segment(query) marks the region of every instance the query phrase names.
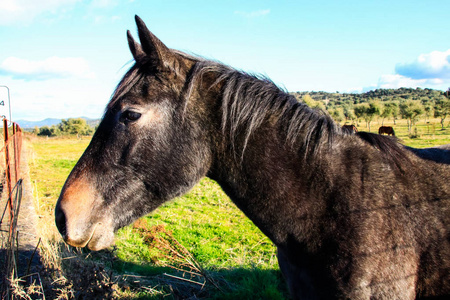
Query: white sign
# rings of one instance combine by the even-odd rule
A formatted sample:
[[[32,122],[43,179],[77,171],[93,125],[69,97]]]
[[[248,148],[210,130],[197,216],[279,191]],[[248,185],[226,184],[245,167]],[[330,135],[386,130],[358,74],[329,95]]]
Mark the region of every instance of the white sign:
[[[11,121],[11,117],[10,98],[10,92],[8,87],[3,85],[0,85],[0,118],[1,120],[5,118]]]

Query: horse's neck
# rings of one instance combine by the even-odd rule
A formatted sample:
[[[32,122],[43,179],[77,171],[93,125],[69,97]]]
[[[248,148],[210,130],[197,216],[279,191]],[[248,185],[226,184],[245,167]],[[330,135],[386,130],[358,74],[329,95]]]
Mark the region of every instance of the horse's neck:
[[[246,146],[244,153],[233,151],[240,149],[239,145],[234,147],[224,146],[224,151],[217,157],[212,170],[209,176],[218,182],[234,203],[268,236],[275,242],[279,243],[285,240],[287,232],[283,228],[287,228],[285,223],[290,217],[290,211],[294,206],[298,210],[295,214],[302,214],[301,209],[310,209],[314,205],[306,202],[316,200],[312,198],[304,199],[304,193],[310,192],[305,188],[310,184],[305,181],[312,179],[311,166],[320,174],[327,172],[316,169],[327,165],[318,162],[315,158],[305,158],[303,154],[286,142],[276,125],[267,122],[254,132]],[[302,206],[297,204],[302,200]]]

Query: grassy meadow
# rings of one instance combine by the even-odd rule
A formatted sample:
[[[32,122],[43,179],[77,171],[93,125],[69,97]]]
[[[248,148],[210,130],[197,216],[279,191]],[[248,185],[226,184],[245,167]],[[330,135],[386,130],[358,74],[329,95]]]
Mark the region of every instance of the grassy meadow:
[[[39,230],[42,237],[41,256],[48,266],[47,298],[76,298],[83,295],[89,298],[140,299],[183,299],[187,298],[230,299],[284,299],[289,297],[277,263],[275,247],[229,199],[215,182],[205,178],[186,195],[165,204],[149,215],[122,229],[116,234],[116,245],[110,249],[97,252],[69,247],[62,242],[54,224],[53,209],[64,181],[89,142],[89,138],[58,138],[50,139],[27,136],[26,141],[31,180],[33,184],[37,210],[40,218]],[[384,125],[394,127],[397,137],[406,145],[420,148],[450,143],[450,127],[441,130],[439,121],[420,122],[413,130],[414,138],[408,133],[406,120],[398,120],[396,125],[385,120]],[[377,131],[382,122],[372,121],[371,132]],[[363,122],[358,125],[358,131],[368,131]]]

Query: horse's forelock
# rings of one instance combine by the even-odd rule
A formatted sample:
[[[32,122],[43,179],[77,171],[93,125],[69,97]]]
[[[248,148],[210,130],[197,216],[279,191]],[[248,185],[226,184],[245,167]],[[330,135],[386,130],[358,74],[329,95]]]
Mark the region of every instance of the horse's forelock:
[[[158,77],[158,70],[151,69],[150,60],[147,64],[145,59],[142,59],[138,62],[137,62],[129,69],[116,87],[107,106],[107,109],[110,109],[126,94],[137,84],[144,78],[151,75]],[[171,72],[174,74],[190,73],[182,67],[185,67],[176,60],[174,60],[170,62],[164,62],[165,72]],[[187,54],[183,52],[176,50],[171,49],[174,55],[180,58],[198,62],[204,61],[202,58]],[[192,91],[193,83],[195,82],[190,83],[190,78],[191,77],[187,76],[187,82],[189,89],[188,98]],[[162,79],[163,75],[160,76]]]
[[[131,67],[121,80],[117,86],[112,96],[110,101],[107,106],[107,109],[111,109],[116,103],[136,85],[143,77],[144,76],[142,72],[139,72],[139,68],[135,63],[135,65]]]

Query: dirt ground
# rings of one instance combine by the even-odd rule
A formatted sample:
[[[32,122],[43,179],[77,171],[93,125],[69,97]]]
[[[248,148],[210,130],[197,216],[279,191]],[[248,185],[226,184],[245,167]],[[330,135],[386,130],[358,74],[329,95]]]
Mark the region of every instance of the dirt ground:
[[[20,202],[19,211],[17,222],[16,233],[18,243],[15,244],[14,250],[17,267],[17,277],[19,277],[37,272],[41,267],[38,251],[35,251],[38,244],[39,239],[36,233],[37,216],[35,211],[32,191],[32,187],[29,174],[27,147],[23,144],[21,159],[20,177],[22,180],[22,197]],[[0,286],[3,286],[3,280],[5,276],[6,262],[5,262],[8,249],[12,249],[8,244],[9,228],[10,222],[7,209],[1,225],[0,240],[0,270],[1,274],[0,281]],[[1,214],[5,210],[8,197],[4,195],[0,200],[0,204]],[[7,192],[6,189],[2,192]]]

